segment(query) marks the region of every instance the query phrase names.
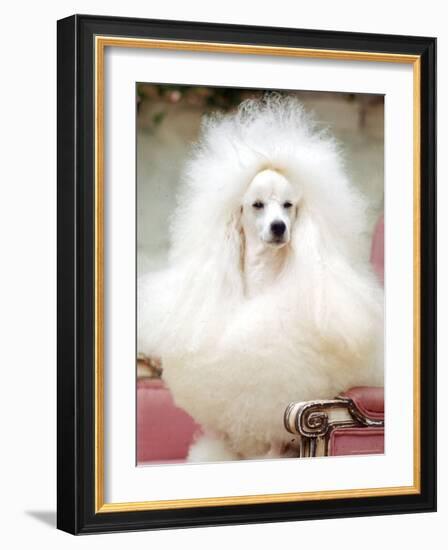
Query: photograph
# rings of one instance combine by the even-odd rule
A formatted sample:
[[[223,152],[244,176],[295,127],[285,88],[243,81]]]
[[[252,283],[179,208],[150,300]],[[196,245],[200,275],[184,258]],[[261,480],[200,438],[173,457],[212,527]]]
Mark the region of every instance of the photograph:
[[[379,454],[384,450],[384,95],[344,92],[255,89],[137,82],[136,87],[137,334],[136,421],[137,465],[189,463]]]

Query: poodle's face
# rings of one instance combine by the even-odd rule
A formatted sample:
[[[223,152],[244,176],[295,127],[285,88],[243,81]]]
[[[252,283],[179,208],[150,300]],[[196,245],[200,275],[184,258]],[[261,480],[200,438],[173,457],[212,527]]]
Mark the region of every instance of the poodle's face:
[[[298,192],[284,176],[273,170],[263,170],[257,174],[251,182],[243,198],[242,205],[242,226],[247,239],[257,239],[266,246],[279,248],[287,244],[291,237],[292,226],[297,215],[297,207],[300,196]]]

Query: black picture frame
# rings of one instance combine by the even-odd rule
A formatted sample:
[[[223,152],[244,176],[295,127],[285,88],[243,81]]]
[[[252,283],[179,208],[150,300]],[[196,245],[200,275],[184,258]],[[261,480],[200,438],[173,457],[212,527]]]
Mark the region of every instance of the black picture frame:
[[[57,527],[72,534],[315,519],[436,511],[436,170],[436,38],[200,23],[75,15],[58,21],[58,86],[57,93],[58,169],[58,295],[57,460]],[[153,510],[118,511],[97,513],[95,509],[95,343],[94,339],[95,307],[95,199],[94,40],[97,35],[235,44],[414,55],[420,58],[421,83],[420,88],[420,220],[421,247],[420,266],[420,335],[421,387],[420,492],[416,494],[362,497],[325,500],[197,507]]]

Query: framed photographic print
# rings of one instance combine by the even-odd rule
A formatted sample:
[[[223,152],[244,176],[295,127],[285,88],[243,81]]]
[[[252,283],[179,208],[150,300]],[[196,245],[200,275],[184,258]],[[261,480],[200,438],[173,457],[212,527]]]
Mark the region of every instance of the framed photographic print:
[[[58,527],[72,534],[432,511],[436,508],[436,430],[435,61],[435,38],[379,35],[75,15],[58,22]]]

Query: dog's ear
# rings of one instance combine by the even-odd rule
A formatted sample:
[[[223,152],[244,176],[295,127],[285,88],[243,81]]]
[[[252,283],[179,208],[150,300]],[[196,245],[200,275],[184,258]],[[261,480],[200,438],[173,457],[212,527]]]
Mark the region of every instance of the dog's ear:
[[[225,241],[221,254],[229,259],[229,264],[226,268],[228,272],[237,270],[241,277],[242,271],[243,273],[245,242],[244,233],[242,223],[243,208],[241,205],[233,214],[228,222]],[[226,247],[228,251],[224,251]]]
[[[294,206],[293,215],[291,221],[291,225],[290,229],[291,233],[291,239],[293,239],[295,234],[296,233],[299,220],[300,212],[301,208],[300,210],[298,203]]]
[[[245,240],[245,236],[242,221],[243,210],[243,206],[241,206],[240,211],[238,223],[239,229],[240,251],[240,261],[239,265],[241,273],[243,274],[244,272],[244,267],[245,247],[246,243]]]

